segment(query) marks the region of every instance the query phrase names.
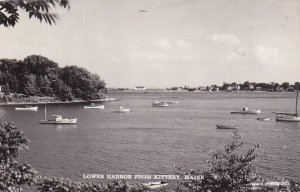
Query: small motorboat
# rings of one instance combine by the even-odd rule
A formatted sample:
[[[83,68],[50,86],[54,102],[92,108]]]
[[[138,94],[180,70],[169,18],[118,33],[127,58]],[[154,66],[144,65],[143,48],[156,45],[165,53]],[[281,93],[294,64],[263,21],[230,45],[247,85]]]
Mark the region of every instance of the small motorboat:
[[[230,113],[235,114],[260,114],[261,112],[261,110],[257,109],[250,109],[247,107],[245,107],[241,110],[243,111],[235,111]]]
[[[166,102],[160,101],[162,102],[156,101],[155,100],[152,104],[153,107],[167,107],[169,104]]]
[[[130,112],[130,109],[126,108],[124,108],[120,106],[119,109],[115,110],[111,110],[111,112],[120,113],[126,113]]]
[[[168,183],[164,181],[159,181],[155,182],[148,182],[143,184],[146,188],[153,189],[158,189],[164,187],[168,185]]]
[[[41,120],[40,123],[43,124],[76,124],[77,122],[77,118],[69,119],[63,119],[61,115],[52,115],[53,119],[45,120]]]
[[[18,111],[38,111],[38,106],[32,107],[34,106],[27,106],[23,107],[16,107],[15,110]]]
[[[96,103],[91,103],[91,105],[89,106],[84,106],[84,109],[104,109],[104,105],[98,105],[98,106],[94,104]]]
[[[270,121],[275,119],[272,118],[257,118],[257,120],[262,121]]]
[[[237,125],[216,125],[217,129],[237,129],[240,127]]]

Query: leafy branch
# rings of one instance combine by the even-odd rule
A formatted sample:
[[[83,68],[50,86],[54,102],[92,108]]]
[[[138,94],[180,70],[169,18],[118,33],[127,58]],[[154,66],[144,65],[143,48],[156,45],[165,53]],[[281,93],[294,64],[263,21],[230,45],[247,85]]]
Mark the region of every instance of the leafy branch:
[[[70,6],[69,1],[67,0],[7,0],[5,1],[0,1],[0,25],[4,25],[6,27],[13,26],[14,28],[15,24],[19,21],[19,12],[20,10],[24,10],[29,16],[29,18],[33,18],[33,17],[37,19],[41,22],[43,21],[48,24],[51,25],[55,23],[58,18],[58,15],[50,12],[51,8],[54,7],[59,6],[63,8],[69,8]]]

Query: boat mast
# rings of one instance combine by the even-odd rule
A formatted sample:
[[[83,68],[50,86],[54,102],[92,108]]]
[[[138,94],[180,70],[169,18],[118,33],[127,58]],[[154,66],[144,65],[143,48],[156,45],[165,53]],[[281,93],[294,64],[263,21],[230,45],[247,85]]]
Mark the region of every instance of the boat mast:
[[[297,89],[296,100],[296,116],[298,116],[298,91]]]
[[[47,117],[46,110],[46,106],[45,104],[44,113],[45,117],[44,118],[46,121]]]

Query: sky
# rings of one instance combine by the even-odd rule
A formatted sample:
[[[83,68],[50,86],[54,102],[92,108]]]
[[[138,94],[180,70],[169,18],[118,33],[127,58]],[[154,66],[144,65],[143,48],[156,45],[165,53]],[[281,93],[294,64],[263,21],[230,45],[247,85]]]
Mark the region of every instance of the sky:
[[[0,58],[21,59],[33,54],[44,56],[56,62],[62,67],[68,65],[75,65],[87,68],[91,72],[99,74],[101,78],[105,80],[107,87],[132,88],[136,86],[155,87],[189,86],[194,87],[202,85],[218,84],[220,85],[224,82],[235,82],[242,83],[246,81],[263,82],[283,82],[287,81],[293,83],[300,80],[300,0],[117,0],[70,0],[71,5],[70,9],[55,8],[51,11],[58,13],[60,18],[55,25],[51,26],[33,19],[22,13],[19,23],[15,27],[7,28],[0,26]]]

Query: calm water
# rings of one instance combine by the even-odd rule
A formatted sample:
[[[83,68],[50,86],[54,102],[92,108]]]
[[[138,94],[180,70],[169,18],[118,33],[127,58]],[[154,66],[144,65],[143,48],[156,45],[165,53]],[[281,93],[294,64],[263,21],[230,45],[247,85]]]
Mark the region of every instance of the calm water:
[[[83,110],[83,104],[73,105],[48,105],[47,114],[60,114],[67,118],[78,117],[78,125],[42,125],[37,122],[44,118],[44,111],[41,105],[38,112],[16,112],[12,106],[0,107],[6,111],[5,117],[13,122],[24,131],[26,136],[31,140],[30,151],[22,155],[22,160],[31,163],[41,174],[68,177],[75,179],[81,179],[83,174],[89,173],[110,174],[172,174],[178,172],[173,168],[174,164],[188,168],[205,168],[204,160],[208,157],[202,152],[211,148],[220,148],[233,132],[226,130],[217,130],[215,124],[240,124],[240,133],[247,143],[246,147],[251,147],[251,144],[262,144],[256,164],[261,173],[268,176],[278,175],[278,176],[300,180],[300,123],[270,122],[257,121],[256,117],[275,117],[271,112],[295,112],[295,93],[189,93],[183,92],[174,94],[157,92],[153,93],[122,92],[120,93],[112,93],[112,97],[118,97],[121,101],[105,103],[105,110]],[[263,110],[261,115],[231,115],[230,111],[238,110],[245,106],[252,108],[258,108]],[[151,102],[156,99],[174,100],[173,96],[179,103],[165,108],[155,108],[151,106]],[[128,114],[111,113],[110,110],[116,109],[119,105],[130,108],[132,112]]]

